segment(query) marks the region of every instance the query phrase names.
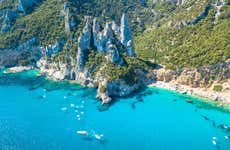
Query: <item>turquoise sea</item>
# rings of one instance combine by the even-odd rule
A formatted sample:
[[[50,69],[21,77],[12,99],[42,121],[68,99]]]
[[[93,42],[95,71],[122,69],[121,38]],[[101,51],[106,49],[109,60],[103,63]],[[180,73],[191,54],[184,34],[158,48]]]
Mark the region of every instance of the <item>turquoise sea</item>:
[[[130,97],[124,98],[116,98],[116,101],[109,107],[101,107],[100,102],[95,97],[96,93],[96,89],[85,88],[65,82],[54,82],[45,80],[45,77],[35,77],[36,71],[29,71],[27,72],[7,75],[0,73],[0,150],[213,150],[217,149],[226,150],[230,150],[230,110],[226,107],[219,107],[216,103],[206,100],[179,94],[165,90],[154,88],[148,88],[141,91]],[[77,134],[77,131],[87,131],[89,135],[83,135]],[[190,103],[186,102],[191,99]]]

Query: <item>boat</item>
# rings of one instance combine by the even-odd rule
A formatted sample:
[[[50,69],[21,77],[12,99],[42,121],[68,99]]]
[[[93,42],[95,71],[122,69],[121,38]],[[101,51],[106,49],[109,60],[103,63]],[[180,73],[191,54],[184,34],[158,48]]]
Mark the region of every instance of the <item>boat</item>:
[[[212,141],[213,145],[216,145],[217,144],[215,140]]]
[[[101,138],[101,136],[97,134],[94,135],[97,140],[100,140]]]
[[[62,111],[66,111],[67,109],[68,108],[65,107],[61,108]]]
[[[78,133],[76,134],[83,135],[88,135],[88,132],[84,130],[80,130],[76,132]]]

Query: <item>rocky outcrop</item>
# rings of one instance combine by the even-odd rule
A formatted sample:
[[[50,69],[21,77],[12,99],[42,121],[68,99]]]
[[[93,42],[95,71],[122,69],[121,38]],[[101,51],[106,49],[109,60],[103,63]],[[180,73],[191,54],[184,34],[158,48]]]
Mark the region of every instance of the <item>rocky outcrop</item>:
[[[106,22],[105,28],[103,30],[96,18],[86,17],[86,23],[81,34],[78,39],[77,59],[76,61],[72,58],[70,64],[63,61],[66,60],[52,61],[53,56],[60,52],[62,45],[60,47],[60,42],[58,42],[54,45],[50,45],[45,48],[46,56],[41,59],[37,64],[43,74],[44,73],[49,77],[53,78],[57,80],[69,79],[86,86],[94,87],[98,87],[98,98],[102,99],[103,103],[108,103],[112,100],[111,96],[123,96],[128,95],[135,90],[139,88],[142,83],[143,82],[139,82],[131,85],[126,83],[125,79],[120,79],[115,81],[111,81],[107,78],[109,78],[104,71],[105,66],[104,62],[99,62],[102,63],[99,69],[98,66],[97,62],[96,62],[90,66],[85,67],[88,60],[89,54],[92,51],[99,53],[101,53],[107,62],[119,67],[126,64],[121,54],[126,53],[133,57],[134,55],[133,41],[132,37],[131,32],[128,25],[128,21],[126,17],[124,19],[124,23],[122,27],[118,27],[115,22]],[[119,37],[122,32],[124,32],[124,38],[123,43]],[[92,72],[97,68],[96,72],[92,77]],[[146,76],[142,74],[141,77]],[[132,48],[131,50],[128,48]],[[122,31],[119,30],[122,29]]]
[[[108,62],[114,63],[116,64],[123,65],[124,63],[124,61],[119,52],[119,51],[115,45],[110,41],[108,41],[107,44],[107,53],[108,53],[106,57],[107,57]]]
[[[91,28],[91,24],[89,18],[87,18],[86,24],[81,35],[80,36],[78,40],[78,50],[77,54],[78,52],[77,59],[77,67],[79,71],[83,71],[84,69],[85,64],[87,60],[87,56],[89,52],[91,44],[92,32]]]
[[[19,11],[25,13],[23,14],[27,14],[30,13],[35,6],[43,0],[18,0],[18,9]]]
[[[219,64],[202,67],[190,69],[188,69],[168,70],[163,68],[158,70],[155,70],[155,73],[158,81],[162,81],[167,82],[174,81],[182,85],[187,85],[194,88],[201,87],[207,87],[211,86],[214,82],[218,82],[226,80],[230,78],[230,60],[227,60],[226,62]]]
[[[133,44],[132,34],[131,30],[129,26],[128,20],[125,14],[123,14],[121,20],[120,33],[121,31],[120,39],[121,37],[121,42],[126,48],[126,52],[128,56],[133,57],[135,56],[134,43]]]
[[[195,25],[196,24],[207,16],[209,11],[211,7],[211,5],[209,4],[207,4],[201,13],[194,19],[190,21],[189,20],[187,24],[190,25]]]
[[[77,24],[75,19],[71,13],[70,9],[70,5],[72,5],[68,2],[66,2],[65,1],[63,10],[62,12],[64,16],[65,24],[65,30],[67,33],[75,30]]]
[[[0,62],[0,66],[14,66],[19,64],[21,62],[19,61],[25,62],[32,61],[30,60],[36,61],[40,59],[41,58],[43,49],[37,45],[37,40],[35,37],[30,39],[24,43],[23,43],[15,48],[5,49],[0,50],[0,58],[1,56]],[[33,65],[32,63],[31,65]]]
[[[188,0],[177,0],[176,4],[177,6],[185,4]]]
[[[176,4],[178,6],[185,4],[188,0],[153,0],[153,4],[156,4],[158,2],[170,2]]]
[[[90,49],[94,49],[98,52],[101,53],[105,53],[107,58],[108,62],[113,63],[120,65],[124,65],[124,61],[121,55],[122,52],[123,54],[124,48],[127,55],[132,57],[135,56],[133,41],[131,31],[129,26],[128,21],[124,14],[123,13],[122,20],[120,30],[114,21],[112,22],[106,22],[105,28],[102,30],[100,25],[96,18],[94,18],[92,22],[91,17],[87,17],[86,25],[85,26],[81,35],[78,40],[78,46],[77,67],[79,71],[83,71],[88,55]],[[121,39],[120,39],[116,37],[121,37]],[[119,35],[116,34],[121,34]]]
[[[224,0],[220,0],[220,1],[213,4],[211,5],[216,9],[215,16],[214,24],[217,24],[219,19],[219,15],[220,16],[222,12],[221,11],[222,7],[225,5],[225,1]]]
[[[51,45],[51,44],[45,47],[45,54],[48,58],[49,57],[53,56],[57,54],[62,50],[65,43],[65,40],[63,39],[57,41],[56,42],[54,45]]]
[[[93,23],[93,39],[94,45],[98,52],[102,52],[104,51],[104,47],[105,47],[102,43],[102,38],[101,27],[98,21],[97,22],[97,18],[94,18]]]
[[[6,9],[7,10],[2,10],[0,13],[0,23],[1,21],[0,25],[1,33],[4,33],[9,31],[12,25],[15,21],[17,17],[18,13],[16,10]]]

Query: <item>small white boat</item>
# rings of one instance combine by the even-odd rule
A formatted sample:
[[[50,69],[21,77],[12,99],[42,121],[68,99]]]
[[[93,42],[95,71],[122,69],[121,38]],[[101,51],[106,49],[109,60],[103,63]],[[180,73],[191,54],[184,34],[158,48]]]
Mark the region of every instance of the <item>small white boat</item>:
[[[71,102],[70,107],[74,108],[72,107],[75,107],[75,104],[72,104]]]
[[[67,96],[62,97],[65,99],[67,99]]]
[[[215,140],[212,140],[213,145],[216,145],[217,144]]]
[[[84,112],[79,112],[82,114],[84,114]]]
[[[94,135],[97,140],[100,140],[101,138],[101,136],[97,134]]]
[[[68,108],[65,107],[61,108],[62,111],[66,111],[67,109]]]
[[[77,118],[80,118],[80,115],[76,115]]]
[[[76,132],[78,133],[76,134],[84,135],[88,135],[88,132],[84,130],[80,130]]]
[[[213,140],[216,140],[218,138],[216,137],[212,137]]]
[[[225,139],[229,139],[229,136],[224,136]]]

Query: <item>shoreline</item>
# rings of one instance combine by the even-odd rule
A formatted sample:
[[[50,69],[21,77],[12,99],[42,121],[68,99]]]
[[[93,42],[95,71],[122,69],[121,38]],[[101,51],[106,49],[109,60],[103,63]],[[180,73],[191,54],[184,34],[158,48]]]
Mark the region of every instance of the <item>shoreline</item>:
[[[225,105],[230,105],[230,91],[222,92],[216,92],[210,89],[206,88],[194,88],[187,86],[179,84],[178,83],[174,81],[168,82],[161,81],[157,81],[146,86],[149,87],[153,87],[165,89],[183,94],[187,94],[189,95],[207,99],[218,102],[222,105],[227,104]],[[30,66],[25,67],[21,66],[16,66],[18,67],[7,68],[3,73],[7,74],[12,73],[16,73],[26,71],[33,70],[34,68]],[[69,81],[70,84],[79,84],[78,82],[74,81]],[[62,81],[64,80],[59,80]]]
[[[178,83],[171,82],[157,81],[157,82],[149,84],[148,87],[153,87],[165,89],[172,91],[179,92],[177,93],[183,94],[187,94],[193,96],[195,96],[201,98],[207,99],[221,103],[219,104],[221,105],[229,105],[230,103],[230,93],[228,92],[219,92],[211,91],[210,89],[204,88],[192,88],[188,86],[178,84]]]

